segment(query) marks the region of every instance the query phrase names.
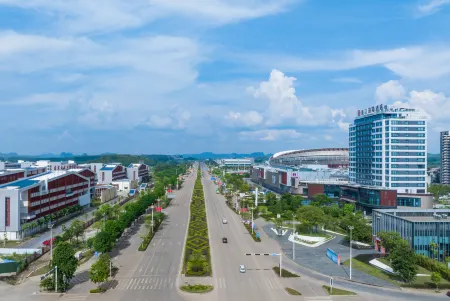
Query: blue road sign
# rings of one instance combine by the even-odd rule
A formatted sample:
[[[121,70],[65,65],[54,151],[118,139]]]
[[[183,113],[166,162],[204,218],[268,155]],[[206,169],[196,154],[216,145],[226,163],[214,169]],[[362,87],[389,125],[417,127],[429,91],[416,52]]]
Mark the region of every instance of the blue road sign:
[[[256,229],[256,224],[254,222],[252,225],[253,229]]]

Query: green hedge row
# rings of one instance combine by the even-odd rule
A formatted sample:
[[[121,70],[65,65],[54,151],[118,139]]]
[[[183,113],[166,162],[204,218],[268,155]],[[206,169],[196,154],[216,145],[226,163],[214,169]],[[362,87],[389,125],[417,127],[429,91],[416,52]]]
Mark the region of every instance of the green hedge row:
[[[253,239],[253,240],[257,242],[261,242],[261,239],[256,236],[256,231],[253,231],[253,234],[252,231],[250,224],[244,224],[245,228],[249,231],[249,233]]]
[[[154,216],[154,227],[153,232],[151,228],[148,233],[145,237],[139,246],[138,251],[145,251],[148,247],[151,241],[155,235],[159,228],[159,227],[164,219],[165,217],[166,216],[162,213],[158,213],[158,215],[163,215],[156,218]]]
[[[420,254],[416,254],[416,264],[432,272],[436,272],[440,274],[443,278],[449,281],[450,281],[450,270],[447,266],[447,265]]]
[[[204,197],[203,188],[201,180],[201,172],[199,169],[193,191],[192,200],[190,206],[190,219],[188,231],[188,236],[186,242],[184,258],[184,266],[183,271],[186,276],[211,276],[212,273],[210,255],[210,251],[205,204]]]

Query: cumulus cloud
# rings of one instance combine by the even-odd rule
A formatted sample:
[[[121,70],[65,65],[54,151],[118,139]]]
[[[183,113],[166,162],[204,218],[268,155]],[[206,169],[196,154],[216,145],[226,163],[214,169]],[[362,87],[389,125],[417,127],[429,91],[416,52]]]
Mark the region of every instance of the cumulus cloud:
[[[382,84],[376,88],[375,96],[377,104],[382,104],[387,102],[396,101],[400,101],[404,99],[406,95],[406,93],[405,88],[401,85],[399,81],[395,80],[391,80]]]
[[[282,72],[278,70],[272,70],[268,81],[261,82],[258,87],[249,87],[248,92],[256,98],[262,100],[261,105],[263,111],[258,113],[254,112],[253,115],[258,116],[257,120],[261,125],[269,128],[271,127],[282,126],[286,127],[291,126],[331,126],[347,116],[342,110],[336,110],[324,105],[320,106],[308,106],[302,103],[296,95],[296,91],[294,85],[296,78],[287,76]],[[241,118],[243,116],[248,116],[251,112],[243,113],[237,113],[231,112],[225,117],[230,120],[230,115],[235,116],[234,121],[241,121],[241,125],[246,125]]]
[[[161,129],[182,130],[186,128],[191,118],[191,115],[189,111],[183,109],[178,107],[174,107],[165,115],[151,115],[146,123],[150,128]]]
[[[295,130],[291,129],[275,130],[277,129],[263,129],[265,130],[248,131],[244,131],[239,133],[239,137],[243,140],[256,140],[265,141],[286,140],[294,140],[299,138],[303,136],[303,134]]]
[[[399,91],[403,91],[403,99],[389,98],[389,103],[399,106],[419,109],[425,113],[429,118],[430,127],[435,129],[443,127],[450,127],[450,120],[449,116],[450,108],[450,98],[443,93],[439,93],[428,89],[422,91],[412,90],[406,93],[406,90],[400,82],[396,82],[395,85]]]

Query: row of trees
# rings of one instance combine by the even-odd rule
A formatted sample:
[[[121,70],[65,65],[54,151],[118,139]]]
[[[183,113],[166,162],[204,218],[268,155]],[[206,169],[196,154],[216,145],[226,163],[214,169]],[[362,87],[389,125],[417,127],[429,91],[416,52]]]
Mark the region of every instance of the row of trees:
[[[83,208],[79,205],[75,205],[75,206],[68,207],[53,213],[40,218],[32,222],[26,223],[21,225],[22,232],[26,232],[32,229],[46,225],[51,221],[55,221],[61,218],[76,212],[80,212]]]
[[[97,283],[103,282],[107,280],[109,275],[110,259],[107,253],[111,251],[116,241],[129,226],[140,216],[145,213],[146,209],[150,206],[156,203],[157,199],[161,197],[166,193],[164,189],[161,191],[154,190],[140,195],[136,202],[128,203],[121,207],[117,204],[113,206],[106,204],[99,207],[94,215],[97,220],[97,226],[100,232],[86,241],[86,245],[89,249],[93,249],[98,252],[103,253],[91,268],[89,275],[92,282]],[[69,228],[65,228],[61,236],[56,236],[54,244],[53,260],[50,264],[52,269],[57,266],[58,276],[58,290],[66,290],[77,268],[78,262],[75,256],[75,248],[72,241],[75,237],[77,245],[84,233],[85,223],[79,220],[74,220]],[[41,287],[47,290],[54,290],[54,279],[52,275],[41,282]],[[159,183],[160,179],[156,176],[156,182]]]

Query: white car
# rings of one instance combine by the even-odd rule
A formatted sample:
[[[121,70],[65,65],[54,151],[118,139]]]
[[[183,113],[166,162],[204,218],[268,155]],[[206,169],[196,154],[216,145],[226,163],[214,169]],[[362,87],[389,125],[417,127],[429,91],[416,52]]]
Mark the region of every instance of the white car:
[[[227,222],[226,218],[223,218],[222,221],[223,224],[227,224]]]
[[[240,265],[239,268],[240,273],[245,273],[246,271],[246,269],[244,265]]]

